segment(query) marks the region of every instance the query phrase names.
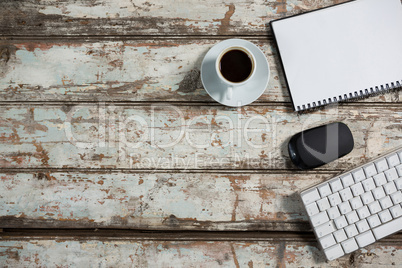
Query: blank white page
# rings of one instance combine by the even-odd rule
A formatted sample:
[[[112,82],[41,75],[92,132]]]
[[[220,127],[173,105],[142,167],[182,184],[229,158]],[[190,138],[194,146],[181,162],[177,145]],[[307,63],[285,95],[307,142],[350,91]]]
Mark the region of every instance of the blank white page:
[[[365,95],[366,90],[389,86],[393,83],[400,82],[402,78],[402,5],[400,0],[357,0],[351,2],[272,22],[272,26],[280,54],[293,103],[296,111],[308,108],[308,104],[319,106],[329,102],[328,98],[332,101],[339,101],[339,97],[349,96]]]

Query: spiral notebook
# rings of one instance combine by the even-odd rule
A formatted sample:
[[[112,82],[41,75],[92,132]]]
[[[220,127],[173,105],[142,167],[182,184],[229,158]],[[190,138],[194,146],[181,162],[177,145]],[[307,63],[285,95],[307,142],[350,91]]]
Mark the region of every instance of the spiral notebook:
[[[401,87],[402,80],[402,5],[400,0],[357,0],[270,22],[274,34],[295,111],[301,111],[335,102],[343,101],[383,92]]]

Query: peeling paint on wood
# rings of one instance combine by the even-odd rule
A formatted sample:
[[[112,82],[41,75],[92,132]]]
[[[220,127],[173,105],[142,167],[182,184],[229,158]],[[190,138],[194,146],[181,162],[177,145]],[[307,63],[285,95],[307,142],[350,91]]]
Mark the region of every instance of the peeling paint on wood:
[[[97,1],[67,0],[16,1],[2,0],[0,6],[0,138],[0,228],[81,228],[129,229],[171,231],[226,231],[306,231],[310,228],[297,193],[302,189],[333,176],[337,171],[355,166],[378,154],[401,144],[402,120],[399,92],[374,97],[355,103],[302,115],[293,113],[268,24],[271,20],[338,3],[345,0],[209,1],[171,1],[101,0]],[[44,236],[38,238],[9,236],[0,229],[0,266],[20,267],[31,266],[132,267],[159,266],[242,267],[373,267],[399,265],[402,259],[402,247],[399,240],[386,240],[327,264],[315,240],[292,240],[275,233],[277,238],[269,241],[248,239],[219,241],[207,235],[198,241],[182,239],[120,239],[106,236],[87,239],[79,235],[67,238]],[[202,87],[199,74],[202,58],[211,47],[225,37],[243,35],[263,50],[271,66],[271,78],[268,87],[256,105],[235,109],[215,105]],[[355,139],[355,148],[351,154],[314,172],[295,172],[287,156],[286,145],[289,137],[300,130],[335,121],[341,121],[349,124]],[[153,104],[167,101],[177,106]]]
[[[15,43],[4,47],[4,49],[15,48],[10,60],[2,71],[0,99],[4,101],[28,100],[53,101],[128,101],[212,101],[203,88],[200,77],[191,75],[199,72],[202,60],[208,50],[219,41],[209,40],[190,41],[182,40],[147,41],[140,41],[81,43]],[[272,69],[271,76],[277,79],[272,79],[266,93],[260,100],[271,101],[289,101],[288,91],[284,89],[283,81],[279,80],[280,75],[274,59],[271,45],[257,40],[256,44],[266,53]]]
[[[287,142],[292,135],[305,129],[330,122],[341,121],[349,125],[354,136],[355,146],[353,152],[337,161],[327,164],[326,169],[345,169],[363,162],[379,153],[400,145],[402,121],[400,107],[376,105],[364,106],[349,106],[345,109],[330,106],[328,109],[298,116],[292,112],[290,107],[279,106],[252,106],[236,109],[219,106],[184,106],[156,105],[134,106],[94,105],[89,104],[76,106],[6,106],[0,107],[1,119],[0,167],[109,168],[154,169],[169,169],[293,169],[288,157],[286,146]]]
[[[297,231],[308,225],[305,213],[297,193],[314,183],[322,182],[329,175],[311,174],[242,174],[163,173],[149,174],[125,174],[115,172],[108,174],[97,173],[93,174],[66,172],[39,173],[0,174],[0,225],[4,228],[22,228],[27,222],[31,228],[41,228],[45,225],[69,228],[116,228],[168,230],[250,230],[273,231]]]
[[[0,4],[0,34],[7,35],[139,35],[158,35],[163,34],[190,35],[218,35],[267,34],[267,24],[271,20],[326,6],[346,0],[298,0],[276,1],[245,1],[235,0],[228,2],[220,0],[201,2],[196,0],[182,1],[162,1],[110,0],[93,1],[73,0],[64,1],[44,0],[33,3],[29,1],[22,1],[2,0]]]
[[[287,241],[269,242],[249,242],[167,241],[105,241],[33,240],[27,241],[6,240],[0,242],[0,261],[3,265],[12,267],[29,266],[35,265],[39,267],[56,266],[105,267],[215,267],[267,267],[373,267],[399,265],[402,260],[402,247],[394,244],[378,243],[355,253],[353,264],[347,256],[326,263],[324,256],[315,243],[308,243]],[[278,255],[278,251],[283,251],[283,254]]]
[[[214,102],[207,94],[202,86],[201,79],[198,74],[201,66],[202,59],[210,48],[222,40],[187,40],[183,39],[167,40],[152,41],[113,41],[88,43],[72,42],[11,42],[0,47],[0,87],[0,101],[187,101],[202,101]],[[250,40],[263,50],[270,64],[271,74],[269,84],[264,94],[259,98],[258,102],[291,102],[284,80],[282,71],[278,61],[278,55],[272,41]],[[399,102],[399,92],[369,98],[364,101]]]

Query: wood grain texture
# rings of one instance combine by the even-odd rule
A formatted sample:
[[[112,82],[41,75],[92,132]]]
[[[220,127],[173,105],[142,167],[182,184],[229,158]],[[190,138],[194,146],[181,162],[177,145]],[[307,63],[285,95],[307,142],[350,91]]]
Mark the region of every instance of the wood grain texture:
[[[297,116],[288,106],[250,106],[238,109],[219,106],[151,105],[50,105],[0,106],[2,117],[0,124],[1,133],[0,156],[0,168],[119,168],[156,170],[179,169],[286,169],[294,169],[289,160],[286,145],[292,135],[305,129],[335,121],[341,121],[349,125],[354,136],[355,146],[353,152],[337,161],[328,164],[325,169],[338,170],[352,167],[365,161],[369,158],[401,144],[402,119],[400,105],[365,105],[359,106],[350,105],[345,109],[334,107],[312,113]]]
[[[207,51],[215,44],[222,40],[161,39],[153,41],[145,40],[107,42],[81,43],[76,41],[68,42],[51,43],[42,41],[3,44],[3,51],[10,53],[7,62],[3,62],[0,86],[3,90],[0,91],[0,100],[5,101],[151,101],[179,101],[192,102],[196,101],[213,102],[203,88],[200,76],[201,62]],[[271,45],[272,41],[252,40],[265,52],[272,69],[272,78],[266,94],[260,100],[265,101],[289,101],[289,96],[283,84],[279,79],[280,74],[276,65]],[[383,96],[392,101],[392,96]]]
[[[249,0],[245,1],[235,0],[227,2],[221,0],[205,1],[190,0],[186,1],[163,1],[113,0],[90,1],[80,0],[71,0],[19,1],[5,0],[0,2],[0,35],[46,35],[173,35],[240,35],[244,34],[251,35],[266,35],[268,29],[267,24],[271,20],[327,6],[344,1],[345,0],[323,0],[253,1]]]
[[[310,227],[298,196],[298,191],[335,175],[338,171],[366,162],[369,158],[401,144],[401,105],[399,91],[302,115],[293,113],[276,51],[268,24],[271,20],[339,3],[345,0],[225,1],[219,0],[201,1],[73,0],[12,1],[0,1],[0,208],[0,267],[48,266],[115,267],[191,267],[363,267],[400,265],[402,257],[402,244],[399,235],[327,264],[311,233],[308,239],[300,238]],[[265,53],[271,68],[271,78],[268,87],[256,104],[238,110],[217,105],[202,88],[199,71],[203,57],[215,43],[230,37],[241,37],[253,42]],[[349,156],[312,172],[296,172],[288,159],[286,144],[290,136],[301,130],[334,121],[343,121],[350,126],[355,138],[355,149]],[[87,236],[82,228],[101,228],[100,234]],[[129,234],[131,228],[147,234],[140,238]],[[58,228],[69,228],[72,236],[65,235]],[[30,228],[44,228],[30,236]],[[15,228],[22,228],[21,235],[17,236]],[[175,105],[160,105],[165,102]]]
[[[204,230],[217,231],[221,230],[298,231],[306,231],[309,227],[304,209],[297,193],[311,185],[327,179],[336,174],[298,173],[239,174],[199,173],[154,173],[100,172],[94,173],[60,172],[36,172],[32,173],[4,173],[0,174],[0,215],[0,228],[105,228],[128,229],[169,230]]]
[[[76,40],[64,41],[37,40],[33,41],[0,41],[0,101],[78,101],[82,102],[91,101],[153,101],[214,102],[203,88],[200,76],[200,71],[202,59],[210,48],[222,40],[182,39],[158,39],[153,41],[147,40],[106,41],[82,42]],[[258,102],[290,102],[290,98],[278,60],[278,55],[272,40],[249,39],[263,51],[268,60],[271,71],[269,84],[263,95],[259,98]],[[400,102],[399,91],[387,94],[368,98],[364,102]]]
[[[8,240],[0,241],[0,262],[6,267],[36,266],[41,267],[51,266],[106,267],[346,267],[378,267],[399,265],[402,260],[402,247],[398,244],[382,242],[377,243],[354,253],[331,262],[326,262],[323,253],[317,248],[317,244],[312,242],[275,241],[269,242],[248,242],[168,241],[142,241],[132,240],[86,241],[56,240],[37,240],[33,239],[28,241]]]

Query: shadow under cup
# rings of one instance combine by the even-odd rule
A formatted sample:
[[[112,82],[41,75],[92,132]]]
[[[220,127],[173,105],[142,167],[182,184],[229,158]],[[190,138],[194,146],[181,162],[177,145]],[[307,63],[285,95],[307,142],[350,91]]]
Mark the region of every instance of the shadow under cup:
[[[249,51],[242,47],[231,47],[224,50],[220,55],[218,59],[218,70],[222,76],[227,82],[232,83],[242,83],[248,80],[252,75],[254,71],[255,67],[255,63],[253,57]]]

